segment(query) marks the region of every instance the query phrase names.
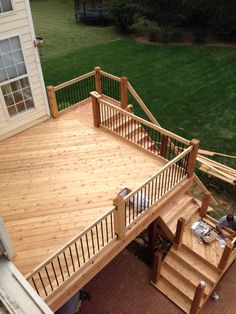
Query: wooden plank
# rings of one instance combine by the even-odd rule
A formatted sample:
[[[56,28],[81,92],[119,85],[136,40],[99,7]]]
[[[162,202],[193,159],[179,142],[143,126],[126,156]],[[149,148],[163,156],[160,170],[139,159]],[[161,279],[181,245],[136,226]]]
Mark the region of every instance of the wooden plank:
[[[150,154],[146,154],[127,143],[100,129],[96,130],[90,124],[92,109],[91,104],[87,103],[55,120],[48,121],[21,133],[0,143],[0,171],[1,177],[0,188],[0,211],[4,218],[14,245],[17,249],[17,254],[14,261],[19,269],[26,273],[32,269],[112,207],[112,201],[121,188],[127,185],[134,190],[149,178],[163,165],[163,161]],[[140,169],[145,162],[145,167],[141,174]],[[44,246],[44,254],[39,254]],[[24,258],[30,254],[31,258]]]

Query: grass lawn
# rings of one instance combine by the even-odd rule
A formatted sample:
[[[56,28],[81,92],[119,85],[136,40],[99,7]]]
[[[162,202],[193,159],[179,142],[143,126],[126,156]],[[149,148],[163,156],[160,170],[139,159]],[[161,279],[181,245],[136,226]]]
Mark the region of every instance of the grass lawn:
[[[126,75],[133,86],[150,109],[163,127],[189,139],[196,138],[201,141],[201,148],[231,154],[236,155],[236,47],[217,47],[200,45],[192,46],[152,45],[137,42],[133,39],[118,36],[112,27],[94,27],[81,25],[75,23],[72,1],[46,0],[30,0],[37,34],[45,38],[45,45],[42,49],[42,64],[46,85],[55,85],[87,72],[99,65],[106,71],[119,76]],[[224,162],[236,168],[236,160],[224,158]]]

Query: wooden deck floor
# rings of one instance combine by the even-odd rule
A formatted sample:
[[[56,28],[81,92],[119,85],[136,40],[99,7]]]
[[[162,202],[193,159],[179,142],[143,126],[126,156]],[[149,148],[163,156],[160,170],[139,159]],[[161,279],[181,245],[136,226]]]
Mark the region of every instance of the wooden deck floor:
[[[120,190],[125,187],[135,189],[151,176],[163,165],[163,161],[130,145],[100,129],[92,128],[91,111],[91,105],[87,104],[74,111],[68,112],[56,120],[49,120],[19,134],[0,143],[0,213],[5,221],[16,251],[14,262],[24,275],[29,272],[53,253],[112,207],[112,201]]]

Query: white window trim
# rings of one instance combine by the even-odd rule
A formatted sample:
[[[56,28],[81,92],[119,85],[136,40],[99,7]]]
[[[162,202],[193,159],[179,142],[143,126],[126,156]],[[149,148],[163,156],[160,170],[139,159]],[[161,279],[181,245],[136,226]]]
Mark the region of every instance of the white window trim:
[[[17,13],[15,7],[15,1],[11,0],[9,1],[11,1],[12,9],[11,11],[4,12],[0,13],[0,18],[3,17],[16,14]]]
[[[26,69],[27,74],[22,75],[11,79],[0,83],[0,99],[2,104],[6,119],[9,122],[13,121],[22,117],[25,115],[34,113],[37,109],[37,104],[36,106],[34,91],[33,91],[30,77],[28,67],[27,61],[24,54],[24,48],[23,42],[19,33],[12,33],[2,38],[0,38],[0,40],[10,39],[10,38],[14,37],[18,37],[20,42],[21,48],[22,53]],[[18,114],[11,117],[8,112],[4,97],[1,88],[1,86],[5,85],[17,80],[18,78],[18,80],[25,77],[29,78],[28,79],[31,92],[34,105],[34,108],[24,111]]]

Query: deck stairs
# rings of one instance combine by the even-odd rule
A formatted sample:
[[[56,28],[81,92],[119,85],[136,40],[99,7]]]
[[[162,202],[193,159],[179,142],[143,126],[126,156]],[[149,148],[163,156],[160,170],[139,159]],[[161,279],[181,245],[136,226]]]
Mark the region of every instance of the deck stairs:
[[[192,235],[190,227],[193,221],[198,218],[200,219],[198,212],[201,204],[187,191],[183,196],[179,195],[171,211],[169,210],[165,211],[161,216],[162,218],[173,234],[175,234],[178,219],[181,217],[185,218],[186,226],[188,223],[188,234],[183,236],[187,238],[178,246],[174,243],[171,248],[163,260],[161,265],[159,281],[155,284],[152,282],[153,285],[186,313],[197,313],[191,310],[191,308],[195,293],[197,287],[202,280],[206,283],[204,293],[197,311],[202,307],[208,298],[213,292],[216,285],[224,273],[218,268],[216,263],[213,262],[198,250],[198,245],[203,250],[204,245],[200,245],[198,241],[193,244],[193,241],[196,241],[196,237]],[[209,255],[211,248],[206,246]],[[213,251],[212,255],[216,253]]]
[[[211,295],[216,284],[220,278],[221,273],[218,268],[203,258],[190,248],[184,244],[182,244],[178,247],[173,245],[163,262],[161,268],[160,279],[156,286],[159,290],[178,306],[186,313],[190,313],[192,303],[196,289],[200,281],[205,281],[206,285],[203,297],[200,304],[200,308],[204,304],[208,297]]]
[[[135,121],[131,118],[127,117],[125,121],[124,121],[122,116],[118,113],[114,113],[112,116],[107,119],[102,121],[102,123],[104,126],[108,125],[112,125],[112,131],[118,134],[121,132],[123,137],[124,137],[128,140],[132,140],[132,142],[142,147],[145,145],[145,148],[152,153],[156,155],[159,155],[159,149],[160,143],[154,141],[142,125],[142,124]]]

